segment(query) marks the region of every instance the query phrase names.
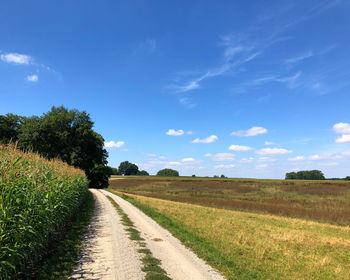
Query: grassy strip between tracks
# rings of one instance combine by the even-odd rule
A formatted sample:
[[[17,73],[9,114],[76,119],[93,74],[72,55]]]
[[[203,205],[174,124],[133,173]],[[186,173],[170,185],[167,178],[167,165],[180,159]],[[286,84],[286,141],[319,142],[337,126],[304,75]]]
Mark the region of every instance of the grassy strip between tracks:
[[[142,271],[146,273],[145,280],[172,280],[167,275],[166,271],[160,267],[161,261],[153,257],[151,251],[147,249],[144,240],[141,236],[139,231],[135,228],[134,224],[127,215],[115,201],[109,196],[107,197],[115,208],[121,218],[122,224],[127,228],[125,229],[128,233],[129,239],[137,242],[140,248],[138,252],[144,255],[141,260],[143,265]]]

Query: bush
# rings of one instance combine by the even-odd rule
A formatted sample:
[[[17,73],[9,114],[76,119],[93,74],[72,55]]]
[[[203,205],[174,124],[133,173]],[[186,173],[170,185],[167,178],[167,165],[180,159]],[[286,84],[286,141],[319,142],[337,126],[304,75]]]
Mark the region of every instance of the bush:
[[[138,171],[136,175],[143,176],[149,176],[149,173],[147,171],[143,170],[139,171]]]
[[[38,262],[44,253],[53,233],[61,228],[75,213],[87,195],[88,189],[88,182],[83,171],[72,167],[58,160],[47,160],[34,153],[24,153],[17,150],[12,146],[0,145],[0,271],[1,279],[17,279],[20,272],[25,272],[27,266]]]
[[[165,169],[159,170],[156,175],[156,176],[169,177],[175,177],[179,176],[179,172],[175,170],[166,168]]]

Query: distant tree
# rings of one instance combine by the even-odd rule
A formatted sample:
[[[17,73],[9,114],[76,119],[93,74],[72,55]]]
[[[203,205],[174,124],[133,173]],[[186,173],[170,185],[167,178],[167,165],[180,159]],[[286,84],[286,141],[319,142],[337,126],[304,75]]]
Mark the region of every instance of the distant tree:
[[[116,168],[110,167],[112,171],[112,175],[120,175],[118,169]]]
[[[222,174],[220,177],[221,178],[228,178],[226,176]]]
[[[36,116],[24,119],[18,138],[20,147],[25,150],[32,150],[49,159],[55,158],[59,158],[71,165],[78,167],[85,171],[91,187],[101,188],[108,186],[108,179],[111,173],[110,168],[106,166],[108,154],[104,147],[104,140],[102,136],[93,130],[93,123],[88,114],[84,111],[80,112],[77,110],[69,110],[62,106],[60,107],[52,107],[50,111],[40,117]]]
[[[138,166],[135,164],[131,163],[128,161],[123,161],[125,162],[121,162],[118,168],[120,174],[128,176],[129,175],[137,175],[138,171]]]
[[[196,177],[195,173],[194,175],[193,173],[192,177]]]
[[[11,114],[7,114],[5,115],[0,115],[0,143],[8,143],[11,141],[15,142],[19,139],[20,129],[23,123],[25,118],[17,115]]]
[[[350,176],[348,176],[343,179],[345,180],[350,180]]]
[[[286,173],[285,179],[297,179],[297,175],[296,172],[288,172],[290,173]]]
[[[159,170],[156,175],[158,176],[169,177],[175,177],[179,176],[179,172],[175,170],[167,168],[161,170]]]
[[[298,171],[297,173],[293,172],[286,173],[286,179],[290,179],[309,180],[324,180],[325,178],[323,173],[319,170],[312,170],[308,171]]]
[[[219,176],[218,175],[214,175],[213,178],[219,178]]]
[[[138,171],[136,175],[143,176],[149,176],[149,173],[147,171],[143,170],[139,171]]]

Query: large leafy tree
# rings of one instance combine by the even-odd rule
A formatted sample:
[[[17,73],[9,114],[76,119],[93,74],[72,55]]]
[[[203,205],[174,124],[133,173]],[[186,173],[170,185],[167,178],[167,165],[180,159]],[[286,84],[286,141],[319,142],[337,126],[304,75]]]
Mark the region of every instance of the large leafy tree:
[[[179,172],[176,170],[171,169],[167,168],[160,170],[157,172],[157,176],[170,177],[175,177],[179,176]]]
[[[8,114],[4,115],[0,115],[0,142],[5,143],[7,143],[11,141],[16,142],[18,139],[21,127],[25,118],[17,115],[11,114]]]
[[[118,168],[119,173],[123,175],[137,175],[137,174],[139,171],[138,166],[135,164],[131,163],[128,161],[123,161],[125,162],[121,162]]]
[[[50,159],[57,157],[72,165],[80,168],[85,171],[92,187],[108,187],[108,179],[112,172],[109,167],[106,167],[108,154],[104,147],[104,140],[102,136],[93,130],[93,123],[88,114],[84,111],[80,112],[77,110],[69,110],[62,106],[60,107],[52,107],[51,111],[39,117],[34,116],[25,120],[21,128],[21,132],[19,135],[19,144],[22,149],[35,151]]]

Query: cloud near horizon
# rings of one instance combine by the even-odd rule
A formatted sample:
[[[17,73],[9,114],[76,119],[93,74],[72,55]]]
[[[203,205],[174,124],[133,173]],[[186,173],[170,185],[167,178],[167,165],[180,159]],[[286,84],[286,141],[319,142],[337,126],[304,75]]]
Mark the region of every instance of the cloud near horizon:
[[[236,145],[231,145],[229,148],[229,150],[236,151],[247,151],[252,150],[252,148],[248,146]]]
[[[281,148],[264,148],[255,152],[256,154],[263,155],[282,155],[292,153],[292,151],[290,150],[285,149]]]

